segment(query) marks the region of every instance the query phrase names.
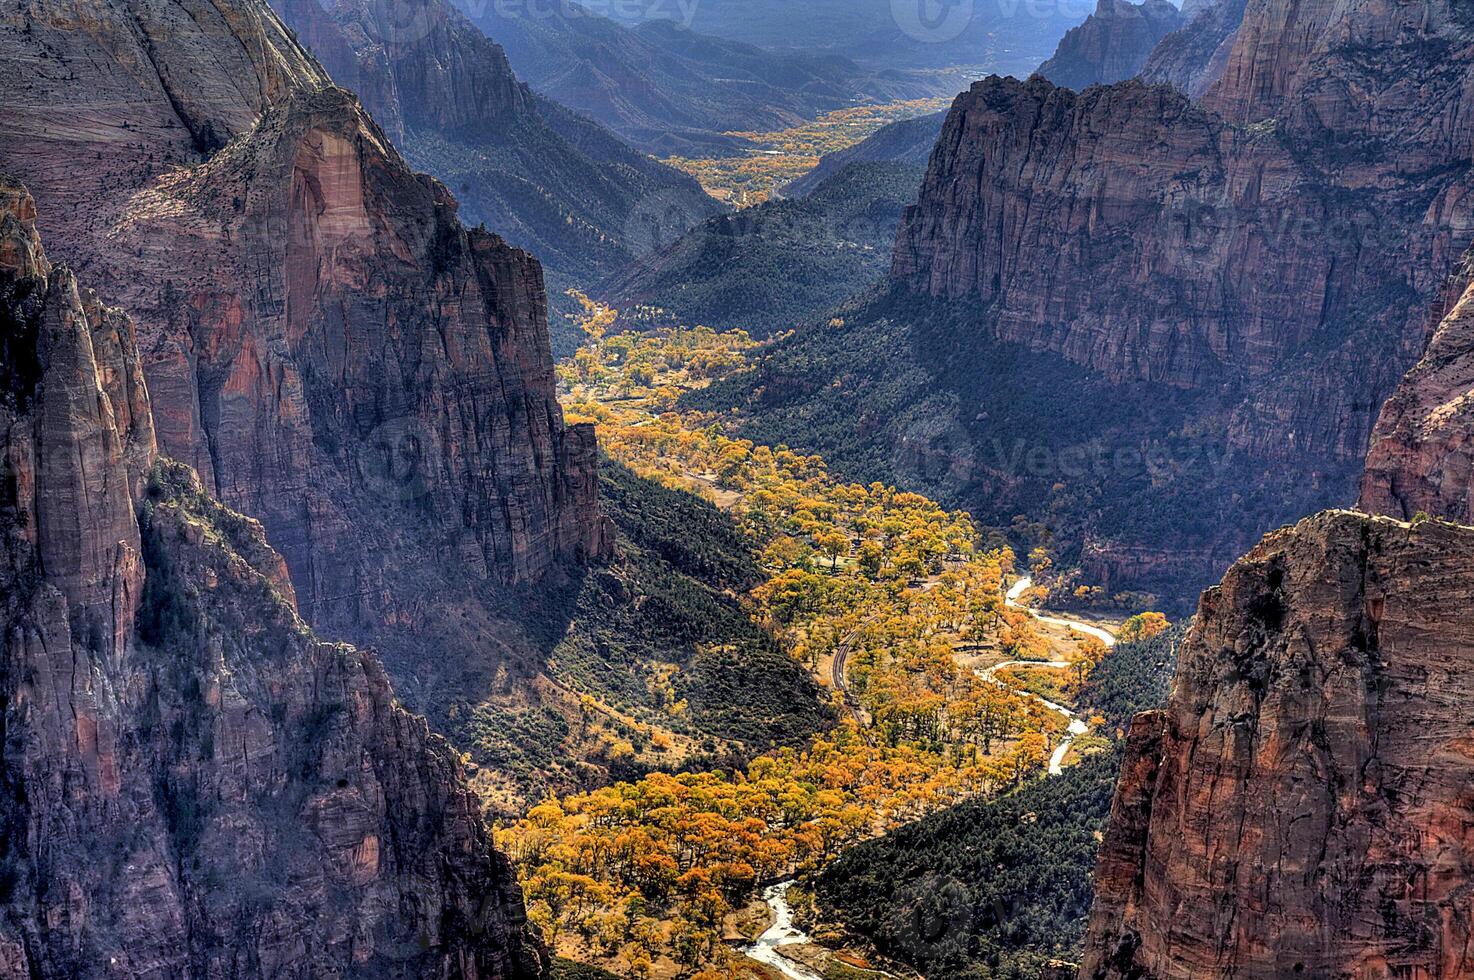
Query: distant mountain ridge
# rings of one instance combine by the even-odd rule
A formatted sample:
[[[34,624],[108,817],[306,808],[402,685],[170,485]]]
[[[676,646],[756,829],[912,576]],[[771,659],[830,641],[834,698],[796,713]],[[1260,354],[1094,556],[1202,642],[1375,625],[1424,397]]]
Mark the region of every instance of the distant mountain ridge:
[[[706,36],[659,17],[625,26],[576,4],[549,4],[536,9],[466,2],[462,4],[481,30],[504,47],[513,67],[537,91],[619,133],[644,150],[660,157],[720,155],[742,144],[725,133],[732,131],[777,132],[824,113],[863,101],[884,102],[948,94],[946,83],[920,74],[864,68],[841,56],[814,52],[772,53],[748,44]]]
[[[1084,23],[1066,33],[1053,57],[1038,68],[1038,74],[1063,87],[1080,90],[1096,84],[1111,84],[1136,76],[1162,39],[1187,24],[1187,18],[1170,0],[1144,0],[1140,4],[1124,0],[1100,0],[1096,10]]]
[[[744,330],[758,338],[805,325],[860,290],[883,278],[903,208],[912,201],[924,172],[920,164],[856,162],[842,168],[801,199],[771,201],[749,209],[710,219],[601,287],[600,294],[617,307],[656,307],[642,322]]]
[[[431,172],[455,189],[467,219],[493,227],[512,243],[532,251],[549,268],[585,285],[624,267],[655,245],[637,218],[642,209],[657,209],[670,235],[722,209],[690,177],[653,160],[598,125],[537,94],[515,76],[502,49],[445,0],[275,0],[282,17],[339,83],[356,91],[396,145],[416,167]]]

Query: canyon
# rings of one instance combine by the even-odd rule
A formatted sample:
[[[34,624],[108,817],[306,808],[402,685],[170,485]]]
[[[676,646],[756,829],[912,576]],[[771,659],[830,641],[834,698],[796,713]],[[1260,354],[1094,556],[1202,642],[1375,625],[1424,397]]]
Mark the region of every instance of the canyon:
[[[279,0],[277,7],[283,19],[338,84],[358,94],[368,112],[412,166],[433,174],[455,191],[467,224],[485,224],[515,245],[534,253],[547,270],[584,284],[625,267],[670,237],[720,210],[693,179],[644,155],[598,124],[534,92],[515,75],[502,49],[450,3],[437,0],[385,3],[380,0]],[[653,235],[641,215],[664,223]]]
[[[819,323],[769,352],[743,390],[722,394],[748,418],[754,436],[808,425],[811,445],[866,479],[898,479],[971,509],[990,525],[1048,513],[1071,559],[1111,593],[1146,591],[1182,611],[1266,530],[1354,496],[1379,409],[1427,345],[1430,307],[1474,236],[1474,177],[1468,150],[1474,129],[1474,24],[1460,4],[1306,3],[1255,0],[1209,6],[1159,44],[1138,78],[1076,92],[1041,78],[980,80],[953,103],[917,200],[903,216],[886,291],[843,307],[844,336]],[[1149,459],[1144,465],[1065,466],[1067,458],[1098,458],[1101,445]],[[1022,402],[1063,385],[1078,396],[1025,418]],[[886,342],[894,365],[852,354]]]

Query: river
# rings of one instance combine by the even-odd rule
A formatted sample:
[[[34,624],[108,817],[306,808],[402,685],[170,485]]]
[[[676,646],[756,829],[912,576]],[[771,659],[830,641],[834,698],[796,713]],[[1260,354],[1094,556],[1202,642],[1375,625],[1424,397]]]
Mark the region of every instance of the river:
[[[823,980],[819,974],[784,956],[778,949],[779,945],[806,944],[813,942],[808,936],[793,925],[792,912],[786,898],[788,890],[796,883],[791,880],[764,888],[762,897],[774,914],[774,923],[758,937],[755,942],[743,948],[742,952],[747,956],[772,967],[791,980]]]
[[[1031,577],[1022,577],[1010,588],[1006,596],[1008,607],[1022,609],[1038,621],[1098,639],[1108,647],[1113,647],[1117,641],[1115,636],[1103,628],[1073,620],[1050,616],[1020,604],[1018,600],[1034,585]],[[1030,695],[1050,710],[1063,716],[1067,723],[1067,733],[1053,752],[1049,761],[1048,772],[1050,776],[1062,774],[1063,764],[1075,738],[1088,732],[1089,727],[1070,710],[1037,695]],[[1059,669],[1071,667],[1068,661],[1034,662],[1014,662],[997,664],[979,673],[991,681],[999,670],[1015,666],[1040,666]]]
[[[811,939],[793,925],[792,911],[787,901],[787,891],[796,883],[791,880],[767,887],[761,896],[774,914],[774,923],[751,944],[742,948],[744,955],[774,968],[790,980],[823,980],[816,972],[784,956],[779,950],[779,946],[812,943]],[[1048,615],[1020,604],[1018,600],[1034,585],[1031,578],[1023,577],[1007,592],[1006,601],[1009,607],[1023,609],[1038,621],[1099,639],[1109,648],[1118,642],[1115,636],[1101,627]],[[1028,695],[1067,720],[1067,734],[1055,749],[1049,761],[1048,772],[1051,776],[1062,774],[1064,761],[1075,738],[1088,732],[1089,728],[1073,711],[1037,695]],[[1046,667],[1064,670],[1072,665],[1067,661],[1007,661],[979,671],[979,675],[994,683],[1003,683],[995,678],[998,671],[1011,667]]]

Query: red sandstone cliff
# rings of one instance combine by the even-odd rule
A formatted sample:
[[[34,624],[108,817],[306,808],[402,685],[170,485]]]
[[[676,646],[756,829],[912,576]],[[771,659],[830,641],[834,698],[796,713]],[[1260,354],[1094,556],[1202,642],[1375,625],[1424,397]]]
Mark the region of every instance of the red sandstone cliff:
[[[526,927],[520,894],[507,862],[496,853],[453,751],[395,703],[383,670],[371,655],[317,639],[295,612],[283,561],[267,546],[260,525],[216,504],[186,468],[157,460],[150,409],[130,320],[78,286],[70,270],[49,264],[35,233],[35,205],[19,186],[0,178],[0,467],[0,548],[0,705],[4,763],[0,787],[0,861],[6,898],[0,916],[0,975],[49,978],[202,976],[530,978],[539,975],[542,953]]]
[[[1474,804],[1469,794],[1474,765],[1466,705],[1474,693],[1474,626],[1467,613],[1474,590],[1474,531],[1436,521],[1411,525],[1335,511],[1271,535],[1204,596],[1197,620],[1180,654],[1176,684],[1167,708],[1136,719],[1096,875],[1097,896],[1086,941],[1081,980],[1334,977],[1439,979],[1474,976],[1474,898],[1468,887],[1474,868]]]
[[[1361,488],[1361,507],[1408,520],[1421,513],[1474,525],[1474,407],[1474,258],[1472,254],[1451,280],[1436,329],[1423,356],[1384,405],[1372,441]]]
[[[496,671],[512,626],[482,611],[493,623],[429,641],[419,632],[455,620],[607,551],[607,531],[598,506],[594,436],[589,426],[565,427],[554,393],[542,272],[536,260],[483,231],[463,228],[446,188],[411,170],[350,94],[335,88],[261,0],[132,0],[103,6],[32,0],[0,21],[0,129],[0,163],[32,186],[59,255],[134,316],[163,452],[194,465],[220,500],[259,519],[287,562],[304,618],[337,636],[376,644],[404,680],[429,662]]]
[[[1037,73],[1059,86],[1079,90],[1098,84],[1109,84],[1135,77],[1161,40],[1184,25],[1184,15],[1169,0],[1145,0],[1139,4],[1124,0],[1100,0],[1096,10],[1084,23],[1066,33],[1053,57],[1039,68]]]

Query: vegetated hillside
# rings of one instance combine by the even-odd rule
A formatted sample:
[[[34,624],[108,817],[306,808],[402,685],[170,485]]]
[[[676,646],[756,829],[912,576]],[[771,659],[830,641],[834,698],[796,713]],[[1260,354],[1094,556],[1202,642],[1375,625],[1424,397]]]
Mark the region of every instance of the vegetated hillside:
[[[908,69],[964,66],[1025,77],[1053,52],[1062,35],[1092,12],[1092,0],[1062,0],[1058,3],[968,2],[936,3],[911,0],[811,0],[802,4],[785,0],[702,0],[691,20],[693,30],[755,44],[774,50],[816,51],[841,55],[875,67]]]
[[[1040,964],[1053,957],[1077,957],[1092,899],[1091,883],[1101,831],[1107,819],[1120,761],[1119,751],[1101,751],[1055,777],[1039,779],[998,800],[968,802],[847,852],[817,877],[814,887],[823,918],[837,920],[849,935],[933,978],[1036,980]],[[1104,715],[1109,729],[1124,730],[1134,713],[1161,705],[1167,695],[1183,630],[1171,629],[1145,641],[1121,644],[1091,673],[1081,700],[1082,713]]]
[[[1187,17],[1169,0],[1144,0],[1140,4],[1127,0],[1101,0],[1096,10],[1083,24],[1066,33],[1054,56],[1038,68],[1038,73],[1057,85],[1078,90],[1097,84],[1109,84],[1133,77],[1140,71],[1162,38],[1186,25]]]
[[[855,145],[822,156],[817,166],[807,174],[782,188],[783,195],[792,199],[811,194],[831,178],[854,163],[890,163],[916,167],[924,170],[946,117],[945,111],[891,123]]]
[[[657,325],[700,324],[723,330],[740,328],[759,338],[805,324],[884,276],[902,209],[914,199],[923,171],[914,165],[858,163],[841,170],[803,199],[775,201],[708,220],[604,287],[603,297],[617,308],[653,307],[644,318]]]
[[[541,704],[515,695],[478,704],[451,690],[441,713],[457,719],[452,737],[484,765],[483,780],[514,787],[531,800],[546,790],[567,791],[663,769],[705,769],[731,764],[774,746],[797,744],[834,723],[810,675],[753,621],[740,598],[763,579],[748,542],[728,516],[702,499],[638,477],[607,457],[601,463],[600,489],[606,510],[617,528],[616,558],[606,567],[593,569],[554,605],[547,623],[549,644],[545,672],[559,692]],[[592,711],[584,699],[592,698],[613,711]],[[521,615],[539,615],[539,609],[528,604]]]
[[[539,92],[603,124],[656,156],[699,156],[724,153],[742,144],[724,134],[734,131],[777,131],[831,110],[864,102],[883,102],[947,94],[948,83],[936,77],[863,68],[841,57],[805,52],[775,54],[744,43],[704,36],[661,18],[625,26],[573,3],[539,4],[535,15],[525,8],[465,2],[464,6],[482,29],[505,48],[514,68]]]
[[[897,481],[946,502],[966,507],[985,525],[1007,527],[1018,515],[1045,522],[1056,532],[1057,561],[1084,564],[1088,577],[1115,593],[1110,575],[1092,564],[1096,540],[1113,535],[1148,540],[1182,563],[1136,579],[1131,588],[1150,592],[1177,613],[1189,610],[1207,569],[1236,560],[1240,526],[1289,523],[1313,507],[1324,489],[1316,474],[1274,475],[1225,445],[1221,428],[1187,420],[1218,417],[1237,389],[1193,392],[1147,382],[1112,383],[1061,357],[992,339],[973,327],[978,313],[968,304],[926,300],[896,288],[882,288],[834,311],[835,321],[806,327],[761,355],[753,369],[688,398],[695,404],[716,410],[736,406],[742,436],[822,453],[836,473],[857,481]],[[1240,492],[1226,497],[1208,497],[1197,490],[1209,478],[1235,482]]]
[[[486,224],[514,245],[531,250],[547,268],[584,286],[621,268],[691,225],[722,210],[691,178],[654,160],[598,124],[534,92],[514,75],[503,50],[446,0],[408,0],[390,5],[368,0],[274,0],[278,11],[339,84],[354,90],[412,165],[444,181],[456,193],[466,221]],[[654,234],[642,217],[658,217],[668,238]]]

